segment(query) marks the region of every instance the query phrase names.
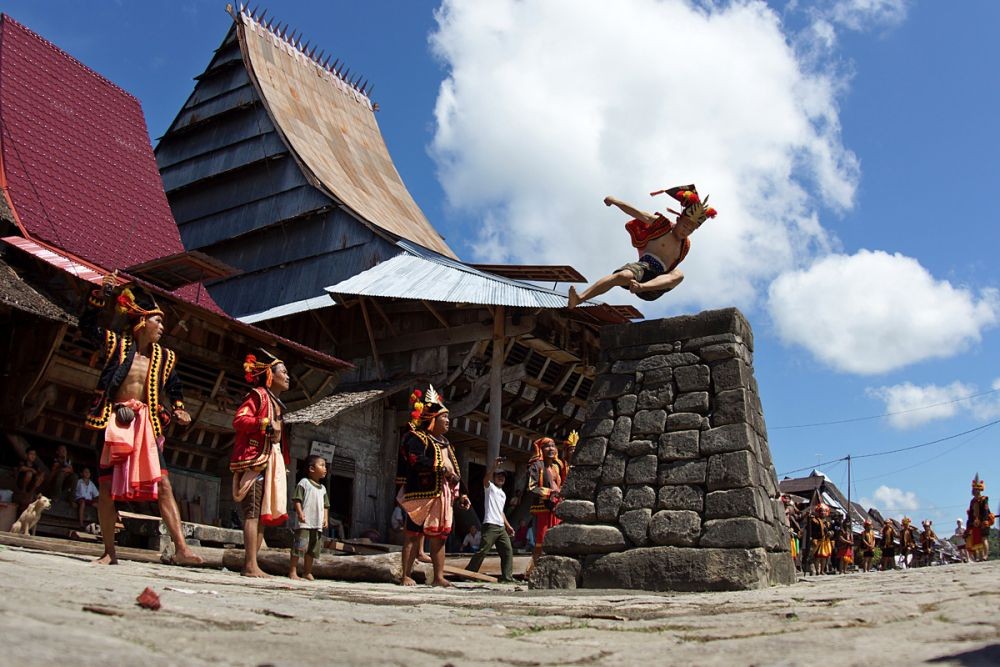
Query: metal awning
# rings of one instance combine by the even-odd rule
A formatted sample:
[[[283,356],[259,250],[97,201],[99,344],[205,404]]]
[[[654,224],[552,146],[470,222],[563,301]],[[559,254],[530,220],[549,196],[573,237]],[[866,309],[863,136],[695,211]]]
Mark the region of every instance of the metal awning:
[[[47,263],[52,265],[83,280],[100,285],[104,274],[91,265],[70,257],[67,253],[60,252],[51,247],[27,238],[18,236],[2,237],[3,241],[28,253]]]
[[[337,305],[329,293],[318,296],[277,306],[255,313],[238,318],[241,322],[252,324],[308,311],[316,310]]]

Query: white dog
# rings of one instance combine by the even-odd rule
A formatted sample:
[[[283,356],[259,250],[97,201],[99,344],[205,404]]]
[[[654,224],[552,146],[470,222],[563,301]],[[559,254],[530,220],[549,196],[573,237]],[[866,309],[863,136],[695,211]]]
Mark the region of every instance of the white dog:
[[[34,535],[43,512],[51,507],[51,502],[46,496],[39,496],[36,500],[31,503],[22,513],[17,521],[12,526],[10,532],[26,535],[30,534]]]

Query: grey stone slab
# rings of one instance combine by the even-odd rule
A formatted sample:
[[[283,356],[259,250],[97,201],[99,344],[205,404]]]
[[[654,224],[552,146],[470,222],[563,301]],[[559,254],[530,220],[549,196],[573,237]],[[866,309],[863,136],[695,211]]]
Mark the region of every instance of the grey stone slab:
[[[658,459],[656,455],[651,454],[628,460],[626,465],[625,480],[626,484],[654,484],[657,480],[657,475]]]
[[[703,456],[708,456],[716,454],[744,450],[754,451],[754,447],[757,437],[750,425],[742,423],[726,425],[708,429],[701,433],[700,444],[700,451]]]
[[[612,419],[615,417],[614,408],[614,402],[609,399],[599,401],[589,402],[586,414],[588,422],[594,420]]]
[[[582,565],[580,561],[572,557],[544,555],[540,557],[528,576],[528,586],[532,589],[576,589],[579,584]]]
[[[673,379],[673,369],[668,367],[642,372],[642,376],[641,387],[648,390],[655,389],[666,386],[671,386]]]
[[[790,585],[796,583],[798,578],[794,562],[789,553],[767,553],[768,569],[768,580],[770,585]]]
[[[581,429],[581,437],[598,436],[607,436],[611,434],[615,423],[613,419],[609,418],[596,418],[587,420]]]
[[[617,360],[630,360],[643,359],[653,355],[664,354],[674,351],[674,343],[659,343],[640,345],[630,345],[614,348],[605,348],[603,340],[601,344],[602,357],[607,354]]]
[[[636,413],[632,422],[632,435],[658,435],[663,433],[667,416],[666,410],[641,410]]]
[[[635,380],[634,376],[626,375],[605,374],[599,376],[592,389],[591,400],[598,400],[616,398],[622,395],[630,393],[634,393],[635,384]]]
[[[769,534],[772,529],[765,523],[753,518],[714,519],[705,521],[701,538],[700,545],[704,547],[733,548],[766,548],[773,540]]]
[[[655,442],[651,440],[632,440],[627,445],[624,453],[631,458],[656,453],[657,449],[657,446]]]
[[[601,479],[602,483],[607,484],[620,484],[624,483],[625,477],[625,469],[627,458],[623,452],[609,451],[606,455],[603,467],[603,471]]]
[[[709,394],[706,390],[702,392],[692,392],[680,394],[677,396],[673,404],[673,411],[680,413],[690,412],[703,414],[707,413],[709,409]]]
[[[592,500],[598,484],[598,480],[577,474],[576,475],[577,467],[574,467],[573,471],[562,486],[561,491],[562,496],[567,499],[586,500]]]
[[[658,482],[659,486],[670,485],[691,485],[704,484],[706,480],[708,462],[704,460],[690,460],[661,464],[658,475]]]
[[[592,523],[597,520],[595,504],[591,501],[567,499],[557,504],[555,512],[557,517],[563,521],[571,523]]]
[[[700,515],[696,511],[680,510],[662,510],[655,513],[651,518],[649,526],[649,538],[655,545],[685,547],[698,545],[702,523]]]
[[[595,588],[690,592],[705,591],[728,591],[762,589],[770,585],[768,556],[764,549],[717,549],[662,546],[633,549],[597,558],[585,566],[582,573],[582,588]]]
[[[671,366],[666,354],[655,355],[649,356],[639,361],[636,370],[645,371]]]
[[[632,418],[627,416],[619,416],[616,420],[613,428],[609,436],[609,447],[617,451],[624,451],[628,443],[632,440],[633,423]]]
[[[659,437],[658,456],[661,461],[668,461],[692,459],[696,459],[700,457],[699,449],[700,431],[696,430],[682,430],[665,433]]]
[[[595,503],[597,520],[603,522],[610,523],[617,523],[617,519],[623,502],[623,492],[621,487],[617,486],[605,486],[598,491]]]
[[[671,407],[674,401],[674,394],[672,385],[667,384],[659,386],[655,389],[643,389],[638,395],[638,399],[636,408],[639,410],[660,409],[667,409]],[[642,385],[645,386],[645,379]]]
[[[736,358],[742,360],[749,364],[751,360],[751,353],[747,347],[740,343],[724,343],[715,345],[705,346],[699,350],[699,355],[705,362],[713,362]]]
[[[629,486],[625,493],[622,505],[622,510],[651,509],[655,506],[657,498],[657,494],[651,486],[645,485]]]
[[[696,365],[677,367],[673,370],[674,379],[679,392],[707,391],[710,386],[711,376],[710,371],[708,366],[703,364],[696,364]]]
[[[682,350],[692,352],[699,353],[702,348],[715,345],[743,343],[742,338],[732,333],[724,333],[709,336],[705,336],[694,338],[687,340],[682,343]]]
[[[730,359],[712,364],[712,382],[715,393],[733,389],[747,389],[751,388],[752,368],[741,359]]]
[[[641,370],[642,360],[620,360],[622,361],[617,361],[612,364],[611,372],[615,374],[621,374],[630,375],[634,374],[636,370]]]
[[[700,430],[705,422],[705,418],[701,415],[690,412],[676,412],[668,415],[665,421],[665,431],[677,431]]]
[[[604,437],[587,437],[580,441],[573,454],[573,465],[599,465],[603,464],[607,450],[608,438]]]
[[[745,487],[711,492],[705,496],[704,514],[706,519],[752,517],[764,521],[768,520],[765,503],[771,504],[758,487]]]
[[[669,485],[660,487],[658,494],[656,509],[663,510],[687,510],[698,512],[703,512],[705,492],[699,487],[692,485]]]
[[[603,553],[609,553],[623,550],[626,546],[623,534],[617,527],[606,525],[560,524],[550,529],[546,534],[544,545],[545,554],[566,555],[579,555]]]
[[[708,462],[707,487],[709,491],[755,486],[759,483],[758,465],[752,452],[744,451],[725,453],[712,456]]]
[[[630,544],[640,547],[645,546],[648,542],[648,529],[652,512],[649,508],[624,511],[619,518],[619,526],[623,534]]]
[[[628,394],[618,398],[616,402],[617,416],[630,416],[635,413],[637,402],[637,396],[634,394]]]
[[[718,392],[715,397],[715,402],[711,417],[711,423],[713,427],[732,424],[752,423],[755,416],[749,390],[740,388]]]

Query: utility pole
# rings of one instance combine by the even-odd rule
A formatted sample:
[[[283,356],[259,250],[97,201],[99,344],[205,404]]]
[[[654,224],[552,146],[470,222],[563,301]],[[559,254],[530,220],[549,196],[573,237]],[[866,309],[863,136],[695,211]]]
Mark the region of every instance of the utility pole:
[[[852,473],[851,466],[852,466],[851,459],[851,454],[846,456],[847,464],[848,496],[848,504],[847,513],[849,532],[853,540],[853,523],[851,511],[852,511],[851,488],[852,481],[851,477]]]

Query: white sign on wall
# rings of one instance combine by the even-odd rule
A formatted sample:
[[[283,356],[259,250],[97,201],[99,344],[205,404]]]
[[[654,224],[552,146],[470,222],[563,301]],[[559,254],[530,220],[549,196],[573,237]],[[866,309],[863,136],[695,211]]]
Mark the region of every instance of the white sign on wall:
[[[334,456],[335,448],[334,444],[317,441],[312,441],[309,454],[312,455],[318,455],[325,459],[328,465],[332,464],[332,460]]]

